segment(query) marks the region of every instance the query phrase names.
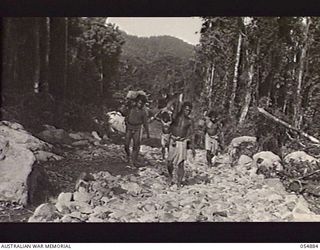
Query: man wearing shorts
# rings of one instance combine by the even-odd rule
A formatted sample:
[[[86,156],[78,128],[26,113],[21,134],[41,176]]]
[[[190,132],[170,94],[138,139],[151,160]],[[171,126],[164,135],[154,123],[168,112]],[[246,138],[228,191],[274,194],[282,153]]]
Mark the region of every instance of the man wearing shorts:
[[[215,112],[214,111],[210,111],[207,116],[205,122],[205,145],[206,155],[208,166],[209,167],[215,166],[213,162],[212,164],[212,160],[216,155],[218,151],[219,143],[218,144],[219,134],[219,126],[217,121]]]
[[[162,126],[161,139],[161,146],[162,158],[164,161],[165,157],[166,150],[167,148],[169,152],[170,131],[170,126],[172,122],[172,113],[171,111],[167,109],[164,109],[162,110],[154,116],[154,119],[161,122]]]
[[[127,157],[128,164],[130,161],[130,143],[133,139],[132,158],[132,162],[134,166],[138,167],[138,161],[137,163],[138,155],[140,150],[142,127],[143,125],[147,134],[147,138],[150,138],[146,111],[145,111],[143,107],[146,102],[146,97],[142,95],[138,95],[136,98],[136,104],[128,112],[125,119],[126,126],[125,145],[125,150]]]
[[[170,136],[169,150],[168,157],[168,162],[167,164],[169,176],[169,184],[172,184],[173,178],[173,173],[174,167],[177,167],[177,186],[181,188],[181,186],[185,171],[184,170],[184,164],[187,158],[187,144],[188,140],[191,140],[191,145],[192,149],[193,157],[195,157],[194,141],[194,125],[193,120],[189,117],[192,109],[192,104],[189,102],[185,102],[182,106],[181,110],[174,116],[173,121],[170,128],[171,135]]]

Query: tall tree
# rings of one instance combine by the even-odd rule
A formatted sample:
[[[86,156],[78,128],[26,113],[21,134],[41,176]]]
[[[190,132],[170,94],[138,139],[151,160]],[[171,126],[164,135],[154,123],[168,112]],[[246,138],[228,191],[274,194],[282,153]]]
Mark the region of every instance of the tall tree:
[[[232,90],[230,98],[229,111],[229,112],[231,116],[234,112],[234,105],[236,94],[237,87],[238,83],[238,76],[240,59],[242,42],[242,33],[240,29],[239,31],[239,35],[235,61],[234,72],[232,84]]]
[[[59,17],[51,17],[50,20],[50,45],[49,62],[50,74],[49,91],[56,99],[63,100],[65,92],[65,83],[66,79],[65,78],[66,74],[65,73],[66,67],[65,63],[66,51],[65,43],[66,37],[66,23],[65,18]]]
[[[35,44],[34,55],[34,85],[33,83],[35,93],[39,93],[40,81],[40,20],[39,18],[35,18],[34,21],[34,40]]]
[[[307,51],[309,43],[309,28],[311,23],[311,19],[310,17],[306,17],[301,20],[301,28],[303,33],[303,37],[301,43],[301,53],[299,59],[299,65],[297,81],[296,96],[296,103],[294,106],[294,123],[295,127],[300,128],[301,123],[303,114],[302,113],[302,88],[304,72],[307,59],[306,57],[307,55]]]

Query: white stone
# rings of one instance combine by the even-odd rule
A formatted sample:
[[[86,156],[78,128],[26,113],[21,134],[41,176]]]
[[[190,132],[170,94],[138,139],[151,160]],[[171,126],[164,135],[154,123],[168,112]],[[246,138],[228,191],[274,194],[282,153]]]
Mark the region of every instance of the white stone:
[[[320,222],[320,215],[313,214],[309,214],[295,213],[294,212],[292,213],[293,217],[293,221],[300,222]]]
[[[37,161],[45,161],[56,160],[60,160],[64,158],[60,156],[53,153],[40,150],[41,151],[37,151],[34,153]]]
[[[122,183],[121,185],[121,189],[122,188],[128,191],[128,193],[136,195],[140,193],[142,189],[137,183],[133,183],[127,182],[126,183]]]
[[[0,124],[1,125],[5,125],[15,130],[24,130],[24,128],[21,124],[14,122],[5,121],[1,121]]]
[[[75,140],[80,140],[84,139],[82,134],[78,133],[69,133],[69,137]]]
[[[238,165],[242,167],[249,168],[251,165],[253,161],[254,160],[250,157],[245,155],[241,155],[239,159],[238,160],[237,166]]]
[[[0,161],[0,200],[7,200],[16,201],[23,204],[27,204],[28,196],[28,178],[32,170],[32,167],[35,161],[35,157],[31,151],[22,145],[9,142],[8,149],[6,153],[6,157]]]
[[[91,134],[96,140],[101,141],[102,139],[98,134],[96,131],[92,131]]]
[[[242,137],[237,137],[232,140],[230,144],[230,146],[234,147],[238,147],[241,144],[245,142],[249,142],[254,143],[256,142],[256,137],[248,136],[240,136]]]
[[[289,154],[284,157],[284,162],[286,163],[290,163],[288,162],[293,161],[295,163],[304,162],[315,163],[319,162],[319,160],[310,155],[303,151],[296,151]]]
[[[281,195],[277,194],[271,194],[271,195],[266,197],[268,201],[273,202],[274,201],[283,200],[283,197]]]
[[[95,216],[89,216],[89,220],[88,218],[87,222],[97,223],[104,222],[104,220]]]
[[[121,133],[125,133],[126,127],[125,122],[125,118],[121,113],[114,111],[112,111],[107,113],[108,121],[108,123],[112,132],[116,131]]]
[[[57,203],[58,202],[62,204],[65,204],[71,202],[73,195],[73,194],[69,192],[67,193],[61,192],[63,193],[60,193],[57,199]]]
[[[253,156],[253,161],[254,163],[257,167],[258,168],[262,166],[266,167],[268,169],[274,169],[278,171],[282,171],[283,170],[283,166],[281,164],[281,160],[279,156],[270,151],[261,151]],[[261,158],[262,161],[259,163],[258,164],[258,160],[259,162]]]
[[[32,217],[29,218],[28,222],[46,222],[55,219],[56,215],[56,209],[54,205],[48,203],[44,203],[37,207]]]
[[[67,132],[62,129],[50,128],[52,129],[45,130],[39,133],[39,137],[42,138],[47,141],[51,142],[66,142],[70,140],[71,140]]]
[[[5,140],[9,141],[9,144],[22,144],[24,147],[33,151],[39,150],[52,147],[48,144],[33,136],[28,132],[24,130],[20,129],[14,129],[6,125],[2,123],[2,125],[0,122],[0,136]]]
[[[74,201],[89,203],[92,198],[92,194],[91,194],[87,192],[77,192],[79,191],[73,193],[73,197]]]

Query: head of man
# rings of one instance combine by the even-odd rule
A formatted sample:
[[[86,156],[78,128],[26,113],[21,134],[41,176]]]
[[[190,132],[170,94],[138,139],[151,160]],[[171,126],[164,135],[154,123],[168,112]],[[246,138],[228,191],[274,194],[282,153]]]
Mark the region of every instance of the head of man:
[[[146,102],[147,101],[145,96],[143,95],[138,95],[136,98],[136,104],[139,109],[142,109]]]
[[[166,123],[170,121],[170,117],[169,113],[165,111],[165,112],[162,113],[162,120]]]
[[[182,106],[182,107],[181,109],[184,115],[184,116],[188,117],[190,115],[192,108],[192,104],[189,102],[185,102]]]
[[[212,111],[209,111],[208,115],[209,119],[213,121],[216,120],[217,115],[216,115],[215,111],[211,110]]]

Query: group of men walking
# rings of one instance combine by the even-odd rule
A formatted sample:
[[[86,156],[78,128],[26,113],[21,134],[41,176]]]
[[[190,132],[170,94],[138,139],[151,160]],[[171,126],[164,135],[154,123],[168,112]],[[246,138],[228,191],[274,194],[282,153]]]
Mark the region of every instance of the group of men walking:
[[[149,127],[149,123],[155,121],[159,121],[162,127],[161,136],[161,145],[162,159],[167,161],[168,174],[169,176],[168,181],[170,185],[175,184],[179,187],[183,185],[184,169],[184,165],[187,158],[187,150],[191,148],[193,157],[196,157],[195,145],[194,141],[195,135],[195,125],[194,121],[191,117],[192,103],[188,102],[177,102],[176,105],[168,105],[162,108],[153,116],[149,119],[145,106],[147,99],[145,95],[139,95],[133,100],[131,100],[126,111],[122,112],[125,117],[126,128],[125,143],[125,150],[127,158],[127,162],[139,167],[138,157],[139,153],[142,136],[142,128],[144,127],[147,137],[150,138]],[[204,115],[202,124],[198,123],[198,127],[205,133],[205,148],[207,152],[207,157],[208,167],[211,167],[215,164],[211,161],[216,156],[219,146],[218,139],[220,131],[218,123],[216,119],[216,115],[212,110],[209,113]],[[130,151],[130,147],[131,140],[133,141],[132,154]],[[173,174],[176,168],[176,175]]]

